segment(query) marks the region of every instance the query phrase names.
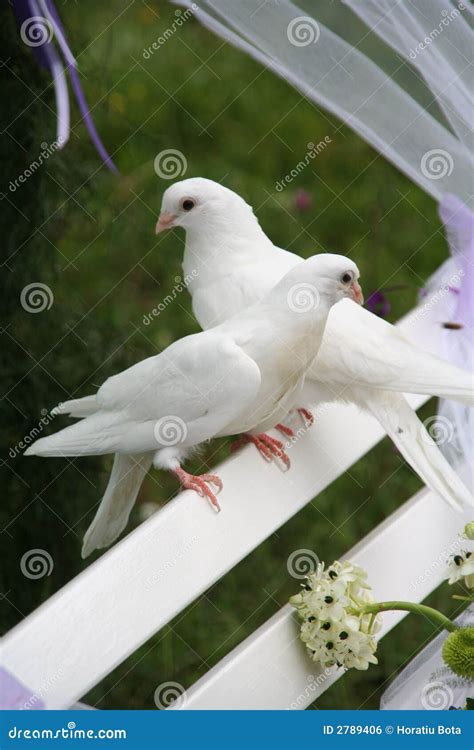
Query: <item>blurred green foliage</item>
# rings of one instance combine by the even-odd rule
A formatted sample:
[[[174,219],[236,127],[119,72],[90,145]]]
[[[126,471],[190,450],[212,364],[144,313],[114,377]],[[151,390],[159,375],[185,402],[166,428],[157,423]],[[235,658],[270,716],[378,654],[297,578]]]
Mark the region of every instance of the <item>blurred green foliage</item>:
[[[447,254],[435,203],[352,132],[259,65],[202,28],[194,19],[187,20],[153,55],[142,54],[172,25],[179,10],[165,2],[115,2],[61,6],[61,13],[99,132],[121,171],[119,179],[102,167],[76,110],[70,143],[10,198],[15,208],[4,202],[3,235],[8,246],[4,299],[14,340],[3,349],[8,397],[1,421],[6,454],[37,422],[42,411],[67,397],[86,395],[109,375],[198,329],[184,292],[147,327],[142,319],[172,288],[180,274],[184,237],[176,231],[155,237],[154,230],[162,193],[169,183],[154,173],[154,157],[165,148],[179,149],[187,158],[187,176],[204,176],[226,183],[254,206],[263,227],[275,242],[305,256],[324,250],[348,253],[359,264],[366,293],[400,284],[403,288],[390,293],[392,321],[414,306],[418,289]],[[85,699],[103,708],[154,708],[153,692],[160,683],[174,679],[187,687],[285,603],[298,584],[287,576],[286,559],[295,548],[312,548],[326,562],[338,557],[394,510],[421,485],[388,441],[384,441],[91,691]],[[109,460],[16,459],[5,464],[6,490],[2,511],[8,550],[1,628],[7,629],[87,566],[80,558],[80,543],[105,485]],[[48,78],[39,74],[28,49],[23,48],[5,7],[2,35],[9,38],[8,55],[19,77],[4,70],[11,94],[6,123],[18,118],[10,130],[20,145],[10,138],[3,143],[3,163],[8,167],[2,192],[36,155],[41,141],[54,139],[54,107]],[[381,643],[379,665],[362,674],[354,672],[339,680],[318,702],[318,708],[376,708],[383,688],[434,631],[429,622],[409,617]],[[143,502],[166,503],[178,489],[173,477],[153,471],[143,488],[128,530],[138,524]],[[54,290],[54,307],[38,315],[25,313],[17,302],[23,285],[39,279]],[[34,582],[20,574],[20,555],[34,547],[46,548],[56,563],[51,576]],[[332,141],[282,193],[274,187],[305,156],[310,142],[317,143],[328,135]],[[200,472],[227,454],[227,445],[211,444],[193,463]],[[450,609],[446,586],[429,598],[431,604]],[[309,191],[312,205],[299,211],[294,201],[299,190]],[[416,556],[415,543],[406,552]]]

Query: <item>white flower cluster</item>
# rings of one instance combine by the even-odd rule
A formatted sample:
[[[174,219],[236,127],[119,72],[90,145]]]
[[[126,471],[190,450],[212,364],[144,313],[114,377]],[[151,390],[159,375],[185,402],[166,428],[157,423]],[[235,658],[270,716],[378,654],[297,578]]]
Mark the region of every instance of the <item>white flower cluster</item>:
[[[474,551],[464,550],[451,556],[447,573],[448,583],[453,584],[461,580],[468,589],[474,588]],[[461,538],[472,542],[474,539],[474,522],[469,522],[465,527]]]
[[[336,561],[326,569],[324,563],[319,563],[315,572],[308,576],[301,592],[290,598],[290,603],[297,611],[302,620],[300,637],[314,662],[319,662],[325,667],[337,666],[362,670],[367,670],[370,663],[377,664],[375,653],[377,645],[374,635],[381,628],[381,619],[380,615],[361,614],[361,608],[375,602],[369,585],[366,581],[367,575],[363,569],[347,561],[342,562]]]

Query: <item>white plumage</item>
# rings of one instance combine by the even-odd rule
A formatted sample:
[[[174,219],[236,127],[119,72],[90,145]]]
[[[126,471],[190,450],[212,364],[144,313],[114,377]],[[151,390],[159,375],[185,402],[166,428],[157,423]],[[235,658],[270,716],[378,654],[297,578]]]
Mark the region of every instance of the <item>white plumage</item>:
[[[345,296],[354,297],[357,287],[358,269],[352,261],[336,254],[311,258],[289,272],[266,296],[232,319],[210,330],[181,339],[156,356],[151,357],[108,379],[94,395],[64,403],[53,411],[79,418],[78,422],[33,444],[24,455],[65,456],[115,454],[114,466],[104,498],[84,541],[83,557],[94,549],[110,544],[124,528],[143,479],[151,464],[175,472],[184,486],[201,492],[218,508],[217,501],[208,485],[220,486],[220,479],[213,475],[191,476],[181,468],[181,462],[193,447],[214,437],[245,433],[259,434],[276,425],[300,401],[304,377],[319,348],[330,307]],[[312,296],[304,310],[295,311],[292,294],[303,286]]]
[[[424,482],[456,508],[465,503],[473,506],[473,498],[444,457],[404,397],[405,392],[426,394],[455,399],[470,405],[474,403],[473,381],[470,374],[415,346],[393,326],[362,308],[343,300],[331,310],[318,356],[306,379],[305,394],[306,405],[336,400],[350,402],[368,411],[377,419]],[[287,272],[302,262],[300,257],[275,246],[262,230],[251,208],[237,194],[218,184],[202,178],[193,178],[176,183],[165,192],[157,232],[177,225],[186,229],[186,243],[183,266],[193,300],[193,311],[201,326],[206,329],[231,317],[263,295]]]

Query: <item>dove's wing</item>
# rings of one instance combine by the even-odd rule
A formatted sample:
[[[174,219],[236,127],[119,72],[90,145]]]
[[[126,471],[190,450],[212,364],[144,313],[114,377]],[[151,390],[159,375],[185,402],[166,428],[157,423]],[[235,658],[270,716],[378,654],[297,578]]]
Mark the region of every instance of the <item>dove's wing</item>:
[[[258,394],[261,378],[259,367],[231,338],[215,330],[180,339],[156,357],[148,358],[106,381],[96,395],[97,410],[77,423],[51,436],[37,441],[27,452],[33,455],[93,455],[114,452],[131,454],[156,450],[178,443],[184,446],[192,446],[212,438],[238,419],[240,414],[244,415]],[[171,442],[170,432],[177,434],[176,443]]]
[[[355,384],[379,389],[436,395],[460,399],[471,404],[473,400],[473,380],[469,373],[415,346],[394,326],[349,301],[341,300],[330,312],[321,347],[310,375],[329,384]]]

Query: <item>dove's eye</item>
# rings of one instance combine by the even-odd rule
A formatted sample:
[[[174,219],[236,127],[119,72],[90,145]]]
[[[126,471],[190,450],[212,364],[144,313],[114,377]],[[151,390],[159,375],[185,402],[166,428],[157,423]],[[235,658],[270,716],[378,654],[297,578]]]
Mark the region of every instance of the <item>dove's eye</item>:
[[[351,274],[348,272],[347,272],[342,275],[341,280],[344,284],[349,284],[352,280],[352,274]]]
[[[195,204],[194,200],[190,199],[185,199],[182,204],[182,206],[183,210],[188,211],[192,210],[194,208]]]

